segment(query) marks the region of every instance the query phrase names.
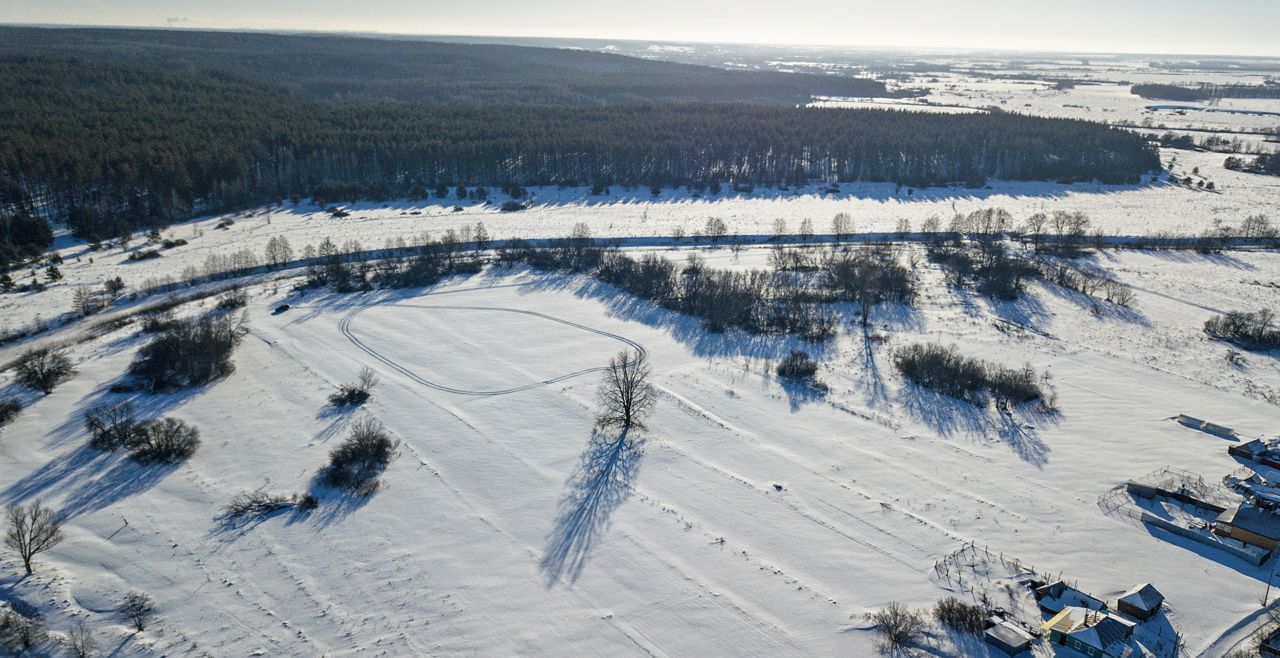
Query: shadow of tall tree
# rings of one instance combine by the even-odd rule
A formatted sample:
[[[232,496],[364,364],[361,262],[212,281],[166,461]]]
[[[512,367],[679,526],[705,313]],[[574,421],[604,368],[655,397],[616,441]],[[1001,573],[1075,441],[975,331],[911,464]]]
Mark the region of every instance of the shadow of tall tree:
[[[597,431],[593,433],[575,471],[567,482],[567,493],[560,503],[559,514],[548,541],[541,568],[547,578],[548,588],[563,579],[576,581],[588,559],[592,548],[608,525],[612,514],[632,493],[643,453],[644,440],[635,430],[624,430],[616,434]]]

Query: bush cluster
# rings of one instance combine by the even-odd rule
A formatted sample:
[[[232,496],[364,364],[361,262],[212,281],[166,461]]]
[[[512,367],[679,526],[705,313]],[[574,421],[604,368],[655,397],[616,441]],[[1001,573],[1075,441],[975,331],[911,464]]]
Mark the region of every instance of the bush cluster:
[[[807,381],[815,377],[819,365],[805,352],[797,350],[790,353],[779,362],[776,372],[779,377],[795,381]]]
[[[16,399],[7,399],[0,402],[0,427],[5,426],[17,417],[23,408],[21,402]]]
[[[372,369],[366,367],[361,370],[356,382],[342,385],[333,393],[329,397],[329,404],[339,407],[356,406],[361,405],[371,398],[372,390],[379,380]]]
[[[986,610],[980,605],[968,604],[953,596],[947,596],[938,601],[934,609],[934,617],[944,626],[962,632],[976,635],[981,633],[986,629],[988,615]]]
[[[229,289],[219,295],[216,304],[216,308],[223,310],[232,310],[246,306],[248,302],[248,295],[244,290],[237,286]]]
[[[230,317],[206,315],[192,319],[170,321],[151,342],[141,348],[129,372],[152,391],[201,385],[232,372],[234,367],[230,357],[241,338],[241,333]]]
[[[1254,312],[1244,311],[1231,311],[1223,315],[1214,316],[1205,322],[1204,329],[1205,333],[1216,339],[1232,343],[1244,348],[1254,350],[1267,350],[1280,348],[1280,330],[1275,328],[1276,317],[1274,312],[1269,309],[1262,309]]]
[[[329,461],[322,473],[325,482],[359,495],[366,495],[376,492],[378,485],[378,477],[396,455],[399,445],[398,441],[393,440],[380,422],[371,418],[362,418],[354,422],[349,437],[330,452]]]
[[[84,420],[86,428],[90,433],[90,446],[101,451],[130,450],[130,457],[142,463],[171,463],[181,461],[194,455],[200,444],[199,433],[197,429],[178,419],[168,418],[149,420],[137,420],[132,402],[96,406],[85,413]]]
[[[1028,365],[1020,369],[1011,369],[960,354],[954,347],[945,347],[935,344],[914,344],[899,350],[894,359],[895,366],[904,377],[922,387],[955,398],[975,403],[983,402],[983,395],[988,394],[1002,404],[1017,404],[1042,399],[1044,395],[1035,371]]]

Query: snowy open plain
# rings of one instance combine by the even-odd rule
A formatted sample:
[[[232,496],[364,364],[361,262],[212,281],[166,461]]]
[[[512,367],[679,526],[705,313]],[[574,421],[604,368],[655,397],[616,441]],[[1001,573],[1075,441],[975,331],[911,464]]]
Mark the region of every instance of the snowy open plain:
[[[992,181],[986,188],[910,189],[868,182],[709,194],[685,190],[532,188],[525,211],[500,212],[505,196],[322,204],[307,200],[197,218],[165,228],[162,237],[187,241],[147,261],[127,257],[155,246],[140,238],[94,251],[62,230],[56,243],[62,277],[43,290],[0,294],[0,334],[70,314],[76,290],[120,277],[127,288],[111,313],[126,319],[87,333],[83,319],[0,348],[1,364],[33,345],[67,343],[78,374],[44,398],[16,384],[12,370],[0,373],[0,398],[16,396],[27,408],[0,432],[0,505],[43,500],[69,515],[64,543],[37,558],[32,576],[10,552],[0,552],[0,599],[33,605],[57,634],[83,620],[110,656],[409,656],[428,655],[871,656],[878,647],[867,613],[895,600],[923,610],[948,594],[996,591],[1024,572],[985,576],[938,571],[964,548],[1061,578],[1104,600],[1149,581],[1167,597],[1161,622],[1184,638],[1180,656],[1222,657],[1256,629],[1272,569],[1109,513],[1098,500],[1128,480],[1171,466],[1216,482],[1241,467],[1223,439],[1174,422],[1180,413],[1231,426],[1241,440],[1276,435],[1280,408],[1280,366],[1275,352],[1246,352],[1240,364],[1201,330],[1206,319],[1229,310],[1280,309],[1280,254],[1273,250],[1180,251],[1096,250],[1075,264],[1133,286],[1137,300],[1126,309],[1039,281],[1019,301],[995,302],[948,283],[917,242],[892,246],[920,279],[916,305],[879,305],[871,315],[876,341],[865,341],[853,307],[839,304],[840,333],[827,343],[705,330],[699,320],[656,307],[588,277],[493,267],[428,288],[348,293],[297,290],[301,268],[243,278],[249,300],[234,374],[194,390],[156,395],[111,391],[147,339],[134,312],[166,297],[131,298],[142,289],[204,273],[208,261],[247,249],[260,261],[269,238],[288,238],[296,258],[325,239],[370,249],[484,227],[493,239],[564,237],[581,224],[596,238],[631,238],[674,262],[696,251],[711,268],[766,268],[769,247],[694,249],[668,237],[697,235],[715,217],[738,237],[802,233],[805,220],[825,235],[836,213],[849,213],[859,241],[986,208],[1007,208],[1018,225],[1035,212],[1081,211],[1107,236],[1197,235],[1280,209],[1280,178],[1225,170],[1225,153],[1161,149],[1167,171],[1133,186]],[[1280,126],[1278,100],[1190,104],[1145,100],[1129,93],[1129,82],[1260,82],[1261,75],[1168,73],[1129,59],[1096,59],[1092,66],[1063,60],[1039,73],[1100,82],[1061,90],[1050,81],[995,79],[958,70],[908,81],[933,92],[926,98],[874,102],[927,111],[1004,111],[1240,135],[1252,146],[1275,148],[1258,130]],[[892,365],[898,349],[920,342],[936,342],[1003,365],[1047,371],[1060,413],[1021,408],[1008,414],[933,394],[906,382]],[[176,416],[201,430],[201,450],[180,465],[144,465],[90,448],[82,414],[97,404],[128,399],[147,417]],[[316,473],[356,420],[365,416],[382,421],[401,446],[373,496],[347,496],[317,484]],[[600,369],[622,348],[647,354],[660,399],[645,429],[622,434],[593,428]],[[320,506],[235,526],[216,518],[231,498],[250,491],[316,495]],[[813,353],[828,393],[784,383],[774,373],[778,360],[796,348]],[[371,401],[356,411],[334,410],[325,400],[366,365],[381,378]],[[978,641],[931,628],[923,653],[949,658],[1004,655]],[[153,596],[159,620],[137,634],[114,611],[129,590]],[[1012,588],[1003,604],[1036,628],[1043,619]],[[209,297],[176,307],[182,317],[212,310]],[[14,272],[18,284],[47,277],[43,266]],[[1038,644],[1035,656],[1075,656]]]
[[[1139,290],[1133,310],[1094,315],[1087,300],[1039,285],[1021,302],[996,304],[945,286],[937,269],[921,265],[923,294],[917,308],[881,307],[873,319],[890,340],[869,349],[850,325],[830,344],[704,332],[698,321],[642,303],[586,278],[493,269],[426,289],[347,294],[290,292],[288,282],[253,286],[245,337],[230,377],[187,394],[138,397],[145,415],[173,415],[200,427],[204,444],[194,458],[177,467],[144,466],[88,448],[79,415],[95,403],[128,395],[107,392],[144,340],[133,323],[74,348],[79,375],[30,407],[0,434],[0,494],[6,503],[41,498],[72,514],[67,541],[39,560],[36,575],[2,582],[9,593],[46,611],[54,629],[84,618],[109,637],[115,655],[380,655],[562,653],[581,655],[870,655],[875,643],[863,614],[892,600],[927,606],[946,592],[931,572],[936,561],[969,541],[1064,576],[1101,598],[1150,580],[1168,596],[1168,620],[1184,635],[1190,655],[1230,647],[1253,618],[1268,572],[1208,548],[1106,516],[1095,500],[1116,484],[1169,465],[1217,480],[1237,467],[1222,441],[1171,421],[1180,412],[1229,424],[1246,437],[1274,433],[1280,373],[1273,355],[1250,354],[1244,367],[1231,366],[1199,327],[1215,311],[1278,305],[1280,262],[1273,253],[1233,252],[1217,255],[1104,251],[1090,258]],[[891,366],[894,348],[929,339],[1012,366],[1028,362],[1051,373],[1062,414],[1000,413],[930,394],[903,382]],[[324,492],[312,515],[283,514],[231,529],[214,519],[222,505],[242,491],[303,492],[353,418],[366,414],[379,418],[403,444],[378,493],[362,500]],[[652,361],[661,399],[647,430],[625,437],[592,431],[597,368],[627,345],[641,347]],[[829,395],[782,385],[771,372],[776,359],[798,346],[816,354]],[[326,409],[325,396],[366,364],[383,377],[372,402],[351,415]],[[110,612],[122,591],[150,591],[162,616],[153,629],[135,636]],[[766,249],[704,251],[710,266],[763,266]],[[941,655],[970,655],[980,647],[940,635],[930,640]],[[6,554],[4,573],[21,571]]]

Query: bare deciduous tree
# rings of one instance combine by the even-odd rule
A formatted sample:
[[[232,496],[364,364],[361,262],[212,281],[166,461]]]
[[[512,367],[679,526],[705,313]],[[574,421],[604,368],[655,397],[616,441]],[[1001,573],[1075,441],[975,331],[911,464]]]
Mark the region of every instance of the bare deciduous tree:
[[[71,630],[68,634],[67,641],[67,645],[71,654],[77,658],[90,658],[98,654],[98,644],[96,639],[92,633],[82,622],[78,622]]]
[[[59,384],[69,379],[74,372],[70,359],[61,350],[55,350],[47,348],[34,348],[24,353],[20,358],[16,368],[17,380],[24,385],[40,391],[47,396]]]
[[[154,604],[150,596],[141,592],[131,592],[125,596],[118,610],[121,615],[132,623],[135,629],[140,632],[145,630],[146,626],[154,615]]]
[[[651,372],[645,353],[622,350],[611,359],[598,390],[598,397],[602,407],[599,422],[603,426],[615,425],[627,430],[635,426],[643,427],[642,419],[652,408],[656,402],[656,391],[648,380]]]
[[[28,506],[16,504],[8,506],[6,513],[9,526],[5,538],[5,545],[19,554],[23,562],[27,574],[32,574],[32,561],[34,556],[55,546],[63,539],[62,527],[64,518],[42,504],[39,499]]]

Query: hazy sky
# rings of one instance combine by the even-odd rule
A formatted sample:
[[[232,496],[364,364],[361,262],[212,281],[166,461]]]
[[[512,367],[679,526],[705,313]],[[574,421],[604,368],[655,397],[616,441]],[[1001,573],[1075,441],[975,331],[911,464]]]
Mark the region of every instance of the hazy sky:
[[[370,31],[407,34],[506,35],[830,45],[959,48],[1262,55],[1280,55],[1280,0],[737,0],[730,2],[691,0],[543,0],[536,2],[497,0],[0,0],[0,22],[342,31]]]

